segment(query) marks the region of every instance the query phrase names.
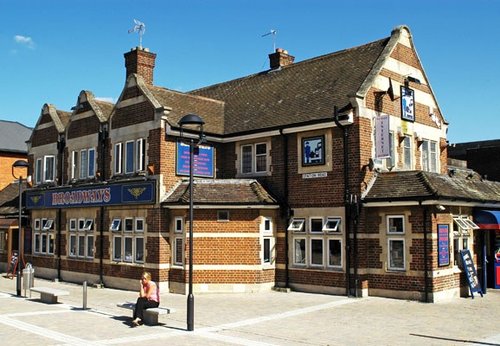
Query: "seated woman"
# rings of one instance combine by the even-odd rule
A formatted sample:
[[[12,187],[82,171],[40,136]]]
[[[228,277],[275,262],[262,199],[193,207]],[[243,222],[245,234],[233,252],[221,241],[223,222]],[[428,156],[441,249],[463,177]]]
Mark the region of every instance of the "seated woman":
[[[132,324],[135,326],[142,324],[144,310],[148,308],[154,308],[159,306],[160,299],[159,294],[159,290],[155,282],[151,281],[151,274],[148,272],[144,272],[141,277],[140,284],[140,288],[139,297],[137,300],[134,311]]]

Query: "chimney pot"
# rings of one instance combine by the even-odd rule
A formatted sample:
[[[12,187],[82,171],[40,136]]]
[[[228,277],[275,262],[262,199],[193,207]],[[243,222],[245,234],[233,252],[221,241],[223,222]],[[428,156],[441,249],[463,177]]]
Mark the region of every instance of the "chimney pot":
[[[270,64],[270,68],[273,69],[277,69],[284,66],[291,65],[294,61],[295,57],[288,54],[288,51],[284,49],[280,48],[276,48],[275,53],[269,54]]]

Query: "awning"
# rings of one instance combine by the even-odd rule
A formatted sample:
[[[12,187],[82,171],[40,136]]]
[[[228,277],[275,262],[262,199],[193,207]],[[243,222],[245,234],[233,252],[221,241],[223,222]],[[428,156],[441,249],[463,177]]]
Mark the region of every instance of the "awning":
[[[481,229],[500,230],[500,211],[490,210],[476,210],[474,213],[474,221]]]

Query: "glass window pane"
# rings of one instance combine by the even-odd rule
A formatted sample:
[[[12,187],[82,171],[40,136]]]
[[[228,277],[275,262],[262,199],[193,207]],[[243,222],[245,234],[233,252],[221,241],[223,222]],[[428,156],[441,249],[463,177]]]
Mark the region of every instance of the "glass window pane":
[[[323,263],[323,240],[321,239],[311,239],[311,264],[314,265],[322,265]]]
[[[88,176],[90,177],[94,177],[95,175],[95,150],[93,149],[89,149],[88,156]]]
[[[404,139],[404,169],[410,170],[411,168],[412,170],[412,156],[411,141],[411,137],[406,136]]]
[[[87,178],[88,174],[88,161],[87,150],[82,150],[80,153],[80,178],[82,179]]]
[[[323,226],[323,219],[321,218],[311,218],[310,223],[310,231],[313,232],[322,232]]]
[[[85,236],[83,235],[79,235],[78,238],[78,256],[80,257],[84,257],[85,255]]]
[[[175,257],[174,262],[176,264],[182,265],[183,263],[183,239],[181,238],[176,238],[175,241],[175,246],[174,253]]]
[[[404,233],[404,217],[398,216],[394,216],[396,217],[388,217],[388,232],[391,233]]]
[[[330,239],[328,240],[329,244],[328,263],[328,265],[333,266],[341,266],[342,262],[341,261],[341,256],[342,252],[341,245],[341,241],[337,239]]]
[[[55,243],[54,238],[54,234],[50,233],[48,236],[48,253],[50,254],[54,254],[54,249]]]
[[[115,163],[114,168],[115,173],[119,174],[120,173],[122,172],[122,143],[119,143],[115,144],[114,163]]]
[[[124,261],[128,262],[132,262],[133,258],[133,244],[132,239],[131,237],[127,237],[125,238],[124,251]]]
[[[242,173],[251,173],[252,171],[252,146],[248,145],[242,147]]]
[[[122,238],[118,236],[119,237],[114,237],[113,255],[113,259],[117,261],[119,261],[121,260],[122,248]]]
[[[76,235],[71,235],[70,238],[70,247],[69,252],[70,256],[76,256],[77,254],[77,239]]]
[[[135,261],[138,262],[143,262],[144,260],[144,238],[140,237],[139,237],[135,239],[136,246],[135,247]]]
[[[41,241],[41,237],[39,233],[35,233],[34,244],[35,253],[40,253],[41,247],[40,249]]]
[[[41,252],[43,253],[47,253],[47,234],[43,234],[41,240],[42,238]]]
[[[389,255],[390,253],[389,264],[391,269],[404,269],[404,241],[402,240],[390,240],[389,243]]]
[[[93,257],[94,255],[94,237],[92,236],[87,236],[87,257]]]
[[[52,156],[48,156],[50,157],[45,157],[45,181],[53,181],[54,179],[54,162],[55,158]]]
[[[263,144],[257,144],[256,147],[256,172],[265,172],[267,169],[267,152],[266,145],[265,143]]]
[[[126,145],[126,158],[125,169],[125,173],[130,173],[134,172],[134,142],[127,142]]]
[[[263,262],[266,263],[271,263],[271,239],[269,238],[264,238],[263,241]]]
[[[124,230],[128,232],[134,231],[133,230],[133,219],[131,218],[126,218],[125,221],[125,228]]]
[[[305,239],[295,239],[294,242],[294,263],[299,264],[305,264],[306,262],[306,248]]]

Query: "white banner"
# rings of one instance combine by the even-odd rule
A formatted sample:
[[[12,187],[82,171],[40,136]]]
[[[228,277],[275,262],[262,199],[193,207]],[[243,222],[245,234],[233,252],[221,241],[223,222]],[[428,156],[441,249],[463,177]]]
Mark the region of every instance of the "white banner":
[[[389,124],[389,115],[381,115],[376,118],[375,131],[375,158],[379,159],[386,158],[390,157],[390,147]]]

